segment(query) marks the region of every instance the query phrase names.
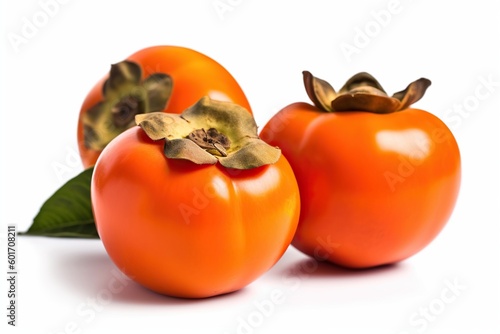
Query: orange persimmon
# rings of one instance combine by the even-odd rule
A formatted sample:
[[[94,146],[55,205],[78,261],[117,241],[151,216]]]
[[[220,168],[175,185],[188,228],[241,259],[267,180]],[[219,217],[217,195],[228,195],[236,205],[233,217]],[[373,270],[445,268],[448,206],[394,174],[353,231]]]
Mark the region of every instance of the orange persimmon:
[[[347,267],[363,268],[398,262],[418,252],[431,242],[443,228],[451,215],[459,192],[461,173],[460,153],[456,140],[446,125],[437,117],[426,111],[408,107],[423,95],[431,81],[422,78],[410,84],[408,88],[389,97],[375,79],[366,73],[361,73],[351,78],[338,93],[325,81],[314,77],[308,72],[303,72],[307,93],[315,105],[299,102],[287,106],[274,116],[262,130],[261,138],[270,144],[279,147],[292,166],[299,185],[301,200],[301,213],[299,225],[292,245],[308,255]]]

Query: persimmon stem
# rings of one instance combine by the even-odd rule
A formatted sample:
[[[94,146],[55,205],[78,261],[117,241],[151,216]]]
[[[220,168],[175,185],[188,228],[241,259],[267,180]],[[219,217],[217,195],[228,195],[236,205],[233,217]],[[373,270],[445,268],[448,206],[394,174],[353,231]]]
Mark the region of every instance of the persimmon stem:
[[[196,143],[200,147],[204,149],[213,154],[215,150],[219,155],[223,157],[227,157],[227,151],[230,147],[230,141],[228,137],[214,128],[207,129],[201,128],[202,129],[197,129],[192,132],[186,137]]]

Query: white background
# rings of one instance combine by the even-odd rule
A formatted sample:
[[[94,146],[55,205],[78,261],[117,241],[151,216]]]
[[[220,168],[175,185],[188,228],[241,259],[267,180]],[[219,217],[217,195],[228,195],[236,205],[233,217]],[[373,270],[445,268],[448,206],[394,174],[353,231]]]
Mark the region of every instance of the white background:
[[[301,71],[307,69],[339,88],[352,74],[365,70],[373,74],[391,94],[419,77],[428,77],[433,83],[424,98],[415,105],[433,112],[447,122],[459,142],[463,161],[463,182],[456,209],[445,229],[427,249],[398,265],[369,271],[353,272],[313,262],[291,247],[274,268],[242,291],[221,297],[191,301],[159,296],[125,280],[121,291],[110,296],[108,286],[117,273],[98,240],[65,240],[46,238],[18,238],[18,327],[6,326],[7,279],[1,279],[1,326],[10,333],[232,333],[500,333],[499,185],[500,22],[494,1],[334,1],[256,1],[234,0],[160,1],[126,1],[68,0],[43,21],[44,0],[19,1],[2,1],[1,174],[1,266],[6,271],[5,225],[17,224],[19,230],[26,230],[46,197],[83,169],[74,156],[76,149],[76,127],[79,108],[90,87],[107,72],[109,65],[144,47],[161,44],[182,45],[203,52],[226,66],[244,89],[260,126],[287,103],[308,100],[302,85]],[[22,26],[37,19],[38,30],[17,47],[9,41],[14,34],[22,35]],[[271,304],[271,295],[281,294],[280,302]],[[341,50],[349,46],[358,52],[350,55]],[[216,4],[229,6],[225,12],[217,12]],[[55,171],[54,166],[67,166],[62,174]]]

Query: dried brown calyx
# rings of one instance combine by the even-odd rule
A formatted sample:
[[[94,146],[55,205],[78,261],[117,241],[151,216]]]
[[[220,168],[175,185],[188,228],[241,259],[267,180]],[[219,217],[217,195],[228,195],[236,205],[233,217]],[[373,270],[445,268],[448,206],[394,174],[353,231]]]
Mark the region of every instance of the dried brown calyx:
[[[163,73],[155,73],[142,80],[142,71],[139,65],[130,61],[123,61],[111,66],[109,77],[103,85],[103,100],[99,102],[82,115],[84,143],[87,148],[100,151],[114,138],[123,131],[135,125],[134,118],[138,114],[160,111],[164,109],[171,94],[173,84],[170,76]]]
[[[326,81],[315,77],[309,71],[304,71],[303,75],[305,88],[309,97],[315,106],[326,112],[359,111],[363,111],[377,113],[389,113],[404,110],[423,96],[426,90],[430,86],[431,81],[425,78],[421,78],[409,84],[406,89],[389,96],[375,78],[366,72],[359,73],[350,78],[338,92]]]
[[[197,103],[180,114],[172,114],[160,112],[141,114],[135,117],[137,123],[152,140],[165,140],[164,153],[167,158],[189,160],[197,164],[214,164],[218,162],[225,167],[237,169],[250,169],[274,163],[279,159],[281,152],[278,148],[269,145],[258,137],[257,126],[253,117],[246,109],[234,103],[212,100],[208,97],[203,97]]]

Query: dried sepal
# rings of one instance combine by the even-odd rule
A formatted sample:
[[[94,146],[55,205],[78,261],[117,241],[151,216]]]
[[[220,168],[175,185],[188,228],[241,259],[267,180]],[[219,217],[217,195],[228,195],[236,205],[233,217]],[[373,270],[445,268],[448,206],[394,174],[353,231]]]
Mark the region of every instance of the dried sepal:
[[[331,111],[331,101],[337,97],[337,94],[331,85],[327,81],[314,77],[311,73],[307,71],[303,71],[303,78],[306,91],[309,97],[314,104],[314,105],[323,110],[327,111]]]
[[[142,85],[147,93],[148,109],[151,111],[159,111],[165,108],[169,98],[170,98],[173,86],[173,82],[171,76],[163,73],[154,73],[148,77],[144,80]]]
[[[269,145],[260,139],[256,138],[246,138],[241,141],[239,149],[224,157],[219,158],[220,163],[227,168],[242,169],[250,169],[274,163],[279,159],[281,152],[278,148]]]
[[[105,94],[110,91],[117,90],[122,86],[126,84],[130,84],[137,85],[140,81],[142,72],[140,66],[134,62],[128,61],[124,61],[111,65],[108,81],[107,79],[103,88]]]
[[[109,76],[102,86],[103,99],[83,113],[81,120],[83,124],[84,143],[87,148],[100,151],[114,138],[123,131],[135,125],[134,118],[138,114],[164,110],[172,91],[173,83],[171,77],[164,73],[155,73],[142,80],[142,69],[137,63],[125,60],[111,66]]]
[[[174,159],[182,159],[189,160],[197,164],[213,164],[217,163],[218,159],[214,156],[206,151],[202,149],[195,143],[188,139],[180,138],[171,140],[166,139],[164,149],[164,153],[167,158]]]
[[[422,98],[427,88],[431,85],[431,81],[425,78],[421,78],[409,84],[405,90],[393,94],[393,98],[395,98],[401,101],[400,110],[405,109]]]
[[[378,81],[371,75],[366,72],[361,72],[354,75],[349,79],[340,90],[338,94],[344,94],[350,92],[356,91],[363,92],[370,92],[377,95],[387,95],[385,91]]]
[[[252,115],[242,107],[230,102],[212,100],[208,97],[204,97],[181,114],[157,113],[142,114],[136,116],[136,122],[152,140],[165,140],[164,153],[167,158],[189,160],[198,164],[214,164],[219,161],[224,167],[238,169],[248,169],[274,163],[278,160],[281,154],[280,150],[267,144],[258,137],[256,124]]]
[[[324,111],[329,112],[356,111],[363,111],[377,113],[389,113],[404,110],[423,96],[426,90],[431,84],[430,80],[423,78],[417,80],[411,83],[405,90],[395,93],[392,97],[388,96],[378,81],[372,76],[365,72],[361,72],[351,77],[337,93],[328,82],[314,77],[310,72],[304,71],[303,73],[306,92],[315,106]]]
[[[385,96],[378,95],[365,92],[352,92],[354,93],[340,95],[334,100],[331,103],[333,111],[364,111],[378,113],[388,113],[397,111],[400,105],[399,100]]]

